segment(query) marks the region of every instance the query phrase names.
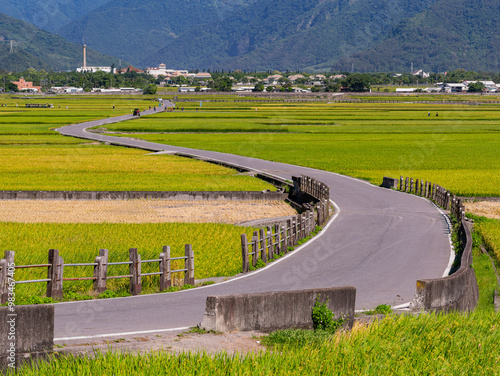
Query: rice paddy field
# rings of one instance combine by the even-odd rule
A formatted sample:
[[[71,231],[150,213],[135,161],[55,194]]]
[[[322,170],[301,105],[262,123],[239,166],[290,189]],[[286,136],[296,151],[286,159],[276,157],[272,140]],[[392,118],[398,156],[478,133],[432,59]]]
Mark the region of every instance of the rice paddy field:
[[[185,353],[176,355],[163,351],[141,354],[114,353],[94,354],[95,358],[70,355],[56,359],[49,363],[41,362],[37,367],[22,369],[18,375],[157,375],[162,374],[177,375],[370,375],[497,375],[500,370],[500,332],[498,328],[500,314],[476,312],[469,315],[455,313],[447,315],[424,314],[418,317],[392,316],[374,323],[368,327],[358,326],[351,332],[330,336],[318,341],[307,341],[296,344],[292,338],[289,344],[277,344],[270,350],[244,355],[220,353],[215,355],[203,353]]]
[[[459,105],[405,103],[286,103],[204,102],[200,108],[198,102],[178,102],[178,106],[185,106],[184,111],[169,112],[118,124],[108,125],[108,129],[155,142],[225,152],[312,167],[344,174],[368,180],[375,184],[380,184],[383,176],[398,177],[402,175],[431,181],[464,196],[496,196],[500,194],[500,104]]]
[[[125,224],[109,223],[88,224],[38,223],[21,223],[1,222],[0,227],[0,243],[3,249],[15,251],[15,263],[19,266],[24,265],[43,264],[48,261],[48,249],[58,249],[65,263],[92,263],[99,254],[99,248],[108,249],[110,262],[129,261],[129,248],[137,248],[142,260],[158,259],[164,245],[171,246],[171,257],[184,256],[184,244],[192,244],[195,257],[195,279],[201,279],[210,277],[229,276],[241,273],[241,245],[240,235],[246,233],[249,237],[254,229],[223,224],[205,223],[190,224],[186,223]],[[16,285],[16,304],[27,304],[45,295],[46,283],[33,283]],[[66,296],[72,296],[76,293],[90,297],[92,293],[92,283],[88,281],[66,281],[63,287]],[[16,281],[40,279],[46,278],[47,268],[33,268],[31,269],[16,269]],[[64,278],[92,277],[93,267],[64,267]],[[124,293],[128,291],[129,282],[127,278],[108,281],[108,289],[116,293]],[[144,293],[159,292],[159,280],[157,276],[146,276],[142,281]],[[128,275],[128,265],[123,266],[110,266],[109,275]],[[142,273],[159,272],[159,263],[147,263],[142,265]],[[178,262],[173,262],[172,271],[184,267]],[[181,273],[177,273],[174,282],[180,283]]]
[[[331,104],[235,103],[185,102],[183,111],[162,114],[108,127],[115,131],[144,133],[133,136],[170,144],[222,151],[314,167],[360,177],[379,185],[383,176],[411,176],[433,181],[460,194],[474,196],[498,195],[500,188],[500,122],[499,105],[457,106],[418,104]],[[260,353],[238,355],[195,353],[175,355],[163,351],[143,354],[95,354],[95,358],[66,356],[19,370],[19,375],[155,375],[159,374],[234,375],[344,375],[424,374],[433,375],[500,375],[500,313],[494,313],[492,295],[497,286],[491,262],[475,245],[474,264],[480,288],[480,304],[471,314],[452,313],[447,315],[391,316],[367,326],[356,326],[352,332],[318,338],[310,334],[285,333],[287,341],[269,340]],[[128,248],[137,247],[143,259],[158,257],[163,245],[172,245],[172,256],[182,256],[185,242],[193,244],[197,277],[235,274],[239,258],[239,234],[253,230],[218,224],[21,224],[0,222],[0,242],[2,248],[16,250],[16,264],[46,262],[48,248],[58,248],[65,262],[92,262],[101,247],[110,249],[110,260],[125,261],[128,256]],[[90,187],[89,178],[102,174],[96,187],[123,187],[164,187],[167,183],[148,169],[149,178],[155,177],[153,184],[136,173],[142,160],[151,161],[144,153],[120,154],[120,148],[103,146],[51,135],[49,129],[53,124],[30,124],[20,133],[13,127],[0,138],[1,184],[55,187]],[[500,242],[500,220],[475,220],[482,240],[497,256]],[[20,299],[43,295],[44,284],[15,287]],[[67,282],[63,288],[71,294],[89,295],[90,284],[85,282]],[[91,270],[80,268],[65,268],[65,277],[90,275]],[[146,292],[157,292],[157,280],[145,280],[142,285]],[[125,281],[110,286],[114,292],[125,291],[128,285]],[[101,163],[114,175],[106,177],[106,168],[97,169]],[[40,163],[33,156],[38,150],[41,154]],[[155,166],[165,166],[163,160],[155,161]],[[19,269],[16,279],[24,279]],[[23,171],[25,160],[31,161]],[[127,273],[118,269],[110,273]],[[67,176],[56,174],[62,169]],[[143,265],[143,273],[151,271]]]

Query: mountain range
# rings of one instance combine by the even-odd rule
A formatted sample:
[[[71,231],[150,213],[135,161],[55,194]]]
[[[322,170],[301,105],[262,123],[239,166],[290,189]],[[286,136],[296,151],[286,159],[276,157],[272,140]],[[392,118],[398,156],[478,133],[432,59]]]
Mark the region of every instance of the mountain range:
[[[40,29],[33,25],[7,15],[0,13],[0,69],[8,71],[22,71],[28,68],[43,69],[47,71],[57,70],[58,71],[74,70],[78,67],[82,66],[82,46],[69,42],[63,38]],[[87,49],[88,61],[95,65],[105,66],[109,66],[114,63],[118,65],[118,61],[114,58],[100,53],[92,49]],[[12,52],[11,49],[11,40],[12,42]]]
[[[500,8],[497,0],[119,0],[72,0],[52,0],[45,4],[56,4],[51,11],[40,2],[38,12],[47,15],[60,13],[57,22],[48,26],[39,20],[40,26],[76,44],[84,43],[96,50],[128,61],[140,67],[153,66],[163,63],[172,68],[202,69],[289,70],[374,72],[379,71],[408,71],[412,62],[414,67],[428,71],[438,71],[458,69],[500,71],[498,52],[500,45]],[[0,5],[16,17],[33,22],[37,14],[26,0],[0,0]],[[2,24],[0,19],[0,36]]]

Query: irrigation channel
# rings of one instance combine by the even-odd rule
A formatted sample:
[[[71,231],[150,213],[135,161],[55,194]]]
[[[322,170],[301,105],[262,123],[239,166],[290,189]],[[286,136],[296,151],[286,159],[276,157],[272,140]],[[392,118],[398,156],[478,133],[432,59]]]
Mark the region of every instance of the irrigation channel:
[[[294,176],[307,175],[326,183],[330,188],[330,194],[335,206],[335,214],[318,236],[286,256],[272,263],[267,267],[221,283],[180,292],[78,302],[61,303],[55,304],[55,343],[67,343],[101,337],[110,338],[178,330],[197,325],[202,320],[207,296],[343,286],[353,286],[357,288],[356,309],[369,309],[381,304],[403,306],[413,299],[417,279],[438,278],[448,273],[451,253],[448,223],[443,213],[426,199],[396,191],[378,187],[361,180],[325,171],[216,152],[198,150],[87,132],[86,128],[132,119],[131,115],[117,117],[67,126],[56,130],[63,135],[87,139],[162,153],[180,152],[229,162],[288,179]],[[145,110],[144,115],[156,113]],[[172,106],[171,102],[163,102],[168,106]]]

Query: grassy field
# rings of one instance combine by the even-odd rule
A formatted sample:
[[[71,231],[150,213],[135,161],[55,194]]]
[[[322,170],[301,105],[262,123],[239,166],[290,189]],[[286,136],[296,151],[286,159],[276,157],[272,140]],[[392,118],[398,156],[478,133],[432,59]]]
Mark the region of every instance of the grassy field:
[[[128,261],[128,248],[137,248],[142,260],[158,259],[164,245],[171,245],[171,257],[184,256],[184,244],[192,244],[195,256],[195,279],[222,276],[230,276],[241,272],[241,250],[240,235],[244,233],[250,236],[253,229],[221,224],[186,224],[176,223],[154,224],[114,224],[108,223],[96,224],[0,223],[0,243],[3,249],[16,251],[15,259],[16,265],[42,264],[47,262],[49,248],[58,249],[65,263],[93,263],[101,248],[109,249],[109,262]],[[46,283],[20,284],[16,286],[16,304],[23,304],[30,297],[45,295]],[[77,293],[90,295],[92,288],[92,281],[76,282],[64,282],[64,292],[68,294]],[[35,269],[17,269],[16,280],[39,279],[46,278],[46,267]],[[93,267],[64,267],[64,278],[92,276]],[[147,293],[159,292],[159,280],[157,276],[143,277],[143,291]],[[118,293],[128,291],[129,279],[108,281],[108,289]],[[110,266],[109,275],[128,275],[128,266]],[[158,272],[158,263],[147,263],[142,266],[142,273]],[[172,270],[177,269],[184,264],[175,266]]]
[[[478,232],[481,236],[488,251],[493,255],[497,262],[497,264],[500,268],[500,220],[496,219],[492,219],[481,217],[475,217],[475,227]]]
[[[470,315],[459,314],[441,315],[422,315],[418,317],[392,316],[366,327],[359,327],[351,333],[340,334],[317,343],[277,345],[275,350],[242,356],[222,353],[213,356],[203,353],[174,355],[160,351],[144,354],[114,354],[98,355],[93,359],[71,356],[62,357],[49,363],[40,363],[37,368],[28,368],[18,373],[22,375],[95,375],[155,375],[159,374],[180,375],[375,375],[494,375],[500,373],[500,332],[498,328],[500,314],[477,312]]]
[[[56,134],[49,129],[73,123],[77,123],[126,114],[130,113],[135,108],[145,109],[158,104],[152,96],[35,96],[26,96],[20,94],[16,95],[0,95],[0,103],[8,105],[0,107],[0,135],[19,134]],[[44,104],[48,103],[53,104],[54,108],[25,108],[27,103]]]
[[[239,175],[237,171],[219,166],[185,158],[167,155],[152,155],[148,152],[134,149],[110,146],[59,136],[13,136],[0,136],[0,190],[107,190],[198,191],[232,191],[273,189],[272,186],[260,180],[246,176]]]
[[[459,105],[396,104],[288,103],[204,103],[201,110],[193,110],[200,104],[185,102],[185,111],[166,113],[106,127],[111,130],[125,132],[143,132],[133,136],[156,142],[225,152],[312,167],[340,173],[368,180],[379,185],[383,176],[398,177],[402,175],[432,181],[464,196],[492,196],[500,194],[500,105],[463,106]]]

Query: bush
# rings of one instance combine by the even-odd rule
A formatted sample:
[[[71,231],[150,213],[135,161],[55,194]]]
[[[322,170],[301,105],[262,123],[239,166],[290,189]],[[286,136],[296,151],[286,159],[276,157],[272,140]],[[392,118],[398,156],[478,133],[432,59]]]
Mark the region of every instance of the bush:
[[[332,333],[334,333],[342,326],[344,322],[343,318],[334,319],[333,312],[327,307],[328,299],[326,303],[320,303],[319,300],[319,296],[318,296],[312,310],[312,314],[313,328],[315,331],[319,330],[326,331]]]

